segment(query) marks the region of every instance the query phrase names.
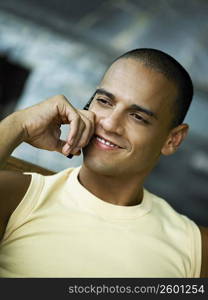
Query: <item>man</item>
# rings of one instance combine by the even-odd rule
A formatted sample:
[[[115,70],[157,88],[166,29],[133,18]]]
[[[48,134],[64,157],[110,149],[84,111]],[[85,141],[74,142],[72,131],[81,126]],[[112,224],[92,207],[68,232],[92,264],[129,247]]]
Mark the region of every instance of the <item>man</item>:
[[[171,57],[163,52],[153,49],[135,49],[116,59],[105,73],[89,105],[89,110],[78,110],[72,106],[64,96],[59,95],[28,108],[15,112],[3,120],[0,125],[1,146],[0,151],[0,162],[2,166],[14,149],[23,141],[41,149],[59,152],[67,156],[80,154],[83,147],[83,166],[74,169],[70,168],[51,176],[3,171],[0,172],[0,192],[1,196],[0,211],[1,228],[0,267],[1,277],[191,277],[208,276],[207,258],[208,254],[208,230],[198,226],[188,218],[179,214],[162,199],[150,193],[143,188],[144,181],[155,165],[161,155],[172,155],[188,133],[188,126],[183,120],[192,98],[193,90],[191,79],[182,66]],[[70,124],[70,131],[66,141],[59,140],[61,124]]]

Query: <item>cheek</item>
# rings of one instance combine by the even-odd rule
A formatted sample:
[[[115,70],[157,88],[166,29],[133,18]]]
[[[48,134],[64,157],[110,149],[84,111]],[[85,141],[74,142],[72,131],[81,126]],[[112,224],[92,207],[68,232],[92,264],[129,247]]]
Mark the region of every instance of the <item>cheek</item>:
[[[139,127],[133,130],[132,128],[128,130],[127,129],[127,133],[131,142],[131,143],[134,148],[138,148],[148,146],[152,141],[152,139],[150,133],[144,128],[139,128]]]
[[[139,130],[136,136],[134,133],[131,137],[131,139],[132,151],[138,153],[139,155],[139,153],[145,156],[145,157],[149,155],[149,154],[153,154],[153,157],[155,152],[156,156],[160,151],[163,145],[164,141],[164,139],[158,134],[154,132],[155,133],[145,130]]]

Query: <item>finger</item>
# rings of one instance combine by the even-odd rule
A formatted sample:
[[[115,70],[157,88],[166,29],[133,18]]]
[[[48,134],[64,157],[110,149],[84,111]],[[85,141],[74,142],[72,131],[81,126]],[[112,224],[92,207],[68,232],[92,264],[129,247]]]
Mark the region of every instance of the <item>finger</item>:
[[[89,123],[89,127],[90,129],[87,143],[87,145],[94,134],[95,132],[95,126],[96,116],[93,112],[87,111],[82,110],[81,112],[88,121]]]
[[[88,144],[91,137],[94,133],[94,114],[87,112],[83,110],[77,110],[79,111],[75,111],[75,113],[73,117],[71,115],[71,125],[70,132],[68,137],[67,142],[70,146],[70,150],[66,145],[65,151],[69,153],[75,153],[82,148]]]
[[[85,122],[84,124],[83,120],[80,120],[79,127],[75,138],[74,139],[73,145],[71,147],[71,152],[74,151],[75,147],[77,152],[78,151],[77,149],[79,142],[86,127]]]
[[[86,116],[82,115],[81,117],[85,124],[85,128],[81,136],[80,137],[79,142],[78,140],[76,148],[79,148],[80,149],[86,146],[89,142],[94,132],[94,127],[91,121],[92,120],[89,120]]]
[[[63,148],[62,149],[62,153],[67,156],[71,153],[74,148],[76,148],[77,142],[78,141],[81,134],[82,134],[82,130],[84,130],[84,128],[80,123],[80,122],[79,118],[74,118],[76,119],[73,119],[70,125],[71,125],[69,134],[66,142]]]
[[[71,148],[69,144],[67,143],[66,142],[62,148],[61,152],[65,155],[67,155],[65,156],[69,155]]]
[[[77,116],[73,121],[72,119],[71,126],[69,136],[68,135],[67,142],[68,146],[66,145],[64,149],[67,154],[71,153],[77,147],[77,143],[78,143],[83,132],[85,128],[85,124],[81,118],[80,115],[78,119]],[[79,149],[77,151],[77,148],[75,152],[77,152]]]
[[[81,117],[85,124],[85,128],[80,136],[79,140],[77,142],[76,147],[73,148],[70,152],[70,153],[74,154],[80,150],[80,149],[85,147],[89,142],[91,138],[94,133],[94,122],[90,121],[87,116],[81,114]]]
[[[79,129],[80,123],[80,117],[76,114],[71,118],[70,125],[70,130],[67,140],[67,142],[71,147],[74,146],[74,145],[76,141]]]

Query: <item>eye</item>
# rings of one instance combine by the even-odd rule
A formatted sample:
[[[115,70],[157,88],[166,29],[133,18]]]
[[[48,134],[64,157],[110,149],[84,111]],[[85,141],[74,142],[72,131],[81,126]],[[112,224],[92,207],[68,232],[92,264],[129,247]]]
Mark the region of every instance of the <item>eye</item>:
[[[130,114],[133,116],[136,121],[146,123],[144,124],[149,124],[149,122],[140,115],[135,113]]]
[[[99,98],[97,98],[96,101],[97,101],[102,105],[107,106],[111,105],[110,101],[105,99]]]

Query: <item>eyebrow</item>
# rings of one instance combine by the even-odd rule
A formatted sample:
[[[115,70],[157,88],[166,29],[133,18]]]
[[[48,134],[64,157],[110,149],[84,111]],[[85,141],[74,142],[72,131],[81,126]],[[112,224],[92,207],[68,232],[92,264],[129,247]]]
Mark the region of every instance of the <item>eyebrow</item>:
[[[130,109],[137,111],[143,112],[149,116],[154,118],[157,119],[157,115],[148,109],[145,108],[136,104],[132,104],[130,107]]]
[[[101,94],[106,96],[114,100],[115,98],[115,96],[111,93],[105,90],[106,89],[98,88],[95,93],[96,94]]]
[[[142,112],[153,118],[158,119],[156,114],[150,110],[142,106],[136,104],[132,104],[130,107],[131,110]],[[95,93],[95,95],[98,94],[104,95],[112,99],[113,100],[115,99],[115,95],[113,95],[113,94],[109,92],[104,89],[100,88],[98,88]]]

